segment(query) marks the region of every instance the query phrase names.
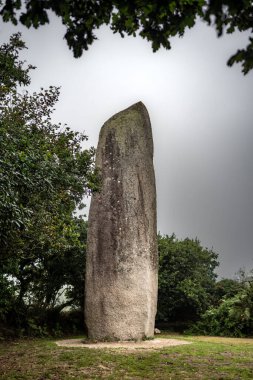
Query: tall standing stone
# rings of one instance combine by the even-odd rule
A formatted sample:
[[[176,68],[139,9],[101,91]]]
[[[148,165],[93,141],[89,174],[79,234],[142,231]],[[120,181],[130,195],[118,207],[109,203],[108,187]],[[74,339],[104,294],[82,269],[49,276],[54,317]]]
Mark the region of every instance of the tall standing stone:
[[[144,105],[140,102],[111,117],[101,129],[96,157],[96,166],[100,169],[102,181],[102,189],[92,197],[89,215],[86,273],[85,315],[89,338],[99,340],[117,340],[140,339],[153,336],[157,301],[157,271],[158,263],[156,233],[156,199],[155,180],[153,164],[153,144],[151,126],[148,113]]]

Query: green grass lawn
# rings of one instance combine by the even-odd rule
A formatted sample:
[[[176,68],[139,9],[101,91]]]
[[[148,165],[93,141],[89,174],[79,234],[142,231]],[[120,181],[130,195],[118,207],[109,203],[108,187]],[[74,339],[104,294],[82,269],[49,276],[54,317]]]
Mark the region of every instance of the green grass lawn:
[[[158,337],[184,339],[194,342],[190,345],[178,346],[160,349],[156,351],[144,351],[128,352],[78,348],[67,348],[59,347],[51,340],[42,339],[30,340],[21,340],[9,343],[0,343],[0,380],[50,380],[113,379],[178,379],[182,380],[193,379],[219,380],[226,379],[253,379],[253,339],[240,339],[209,337],[186,337],[175,335],[164,334]]]

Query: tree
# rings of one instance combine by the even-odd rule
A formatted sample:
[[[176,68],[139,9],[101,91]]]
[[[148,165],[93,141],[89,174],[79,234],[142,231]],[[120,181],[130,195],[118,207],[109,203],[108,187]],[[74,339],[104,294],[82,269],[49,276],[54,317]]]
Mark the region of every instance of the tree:
[[[157,317],[158,321],[167,322],[193,321],[199,318],[201,314],[207,310],[211,303],[215,283],[216,275],[214,271],[218,264],[217,259],[218,255],[211,250],[203,248],[198,240],[186,239],[179,241],[174,234],[170,236],[158,236],[159,266],[158,312]]]
[[[193,333],[209,335],[239,337],[248,336],[252,336],[253,332],[253,282],[251,277],[251,281],[243,283],[240,291],[231,297],[226,297],[222,298],[218,306],[211,306],[202,316],[200,320],[190,331]]]
[[[59,311],[59,293],[63,287],[68,289],[68,303],[78,302],[77,297],[70,290],[77,287],[76,283],[77,265],[80,265],[80,257],[84,258],[86,226],[82,219],[75,217],[76,208],[83,209],[82,198],[87,192],[98,189],[98,178],[94,165],[94,149],[84,149],[82,146],[87,137],[71,130],[64,125],[51,123],[51,115],[59,94],[59,89],[54,87],[31,94],[27,92],[19,93],[16,85],[26,85],[30,83],[29,72],[33,66],[24,67],[24,62],[19,60],[19,52],[26,47],[18,34],[11,36],[10,43],[0,46],[0,80],[1,98],[0,121],[0,279],[1,288],[0,318],[16,323],[25,322],[30,309],[39,305],[40,309],[48,310],[56,307]]]
[[[252,336],[253,332],[253,269],[247,273],[242,268],[236,274],[237,279],[222,279],[215,284],[213,302],[205,312],[201,316],[195,325],[191,326],[187,333],[209,335],[239,337],[248,336]]]
[[[183,36],[186,29],[193,27],[199,18],[209,25],[214,24],[219,37],[224,33],[232,33],[236,30],[251,32],[248,47],[238,50],[228,61],[229,66],[241,61],[243,74],[247,74],[253,67],[253,43],[252,30],[253,4],[252,0],[175,0],[171,1],[163,0],[134,0],[130,1],[124,0],[67,0],[59,1],[55,0],[39,1],[34,0],[24,1],[19,0],[15,1],[3,0],[0,3],[0,11],[3,21],[12,21],[15,25],[19,21],[28,27],[34,26],[36,28],[49,22],[48,10],[53,11],[62,21],[66,28],[65,38],[75,57],[80,57],[83,51],[88,49],[96,38],[94,31],[104,24],[109,25],[114,33],[119,33],[123,38],[125,34],[134,36],[138,33],[143,38],[151,42],[153,51],[158,50],[161,46],[170,50],[170,38],[177,35]]]
[[[224,298],[229,298],[233,297],[241,291],[243,290],[243,284],[238,281],[233,279],[224,278],[216,282],[214,290],[213,299],[213,306],[217,306],[221,303]]]

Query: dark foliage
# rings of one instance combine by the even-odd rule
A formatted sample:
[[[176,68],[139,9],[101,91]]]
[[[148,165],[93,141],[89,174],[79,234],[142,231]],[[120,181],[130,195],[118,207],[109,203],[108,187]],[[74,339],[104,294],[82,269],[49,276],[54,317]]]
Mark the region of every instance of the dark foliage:
[[[157,321],[165,323],[183,323],[196,321],[200,316],[211,305],[215,284],[216,275],[214,271],[218,264],[218,255],[212,251],[202,247],[197,239],[196,240],[188,239],[181,240],[176,239],[175,235],[169,236],[158,236],[159,264],[159,285]]]
[[[119,33],[122,37],[126,35],[139,36],[151,42],[153,51],[157,51],[161,47],[171,49],[170,40],[174,35],[183,36],[186,29],[194,26],[198,18],[215,27],[219,37],[224,33],[233,33],[235,30],[253,32],[253,0],[176,0],[172,1],[162,0],[134,0],[130,1],[124,0],[65,0],[61,1],[55,0],[46,0],[42,1],[32,0],[24,1],[18,0],[14,1],[6,0],[0,2],[0,14],[5,22],[10,21],[15,24],[19,22],[28,27],[34,26],[36,28],[50,22],[49,11],[53,11],[61,20],[66,29],[65,38],[75,57],[80,57],[83,51],[88,49],[96,38],[95,31],[103,24],[109,25],[113,33]],[[253,40],[250,36],[248,46],[244,49],[239,49],[228,61],[229,67],[236,62],[242,63],[242,70],[245,75],[253,68]]]
[[[94,168],[94,149],[83,149],[82,144],[88,137],[71,130],[64,125],[51,123],[51,115],[59,94],[59,89],[51,87],[38,93],[17,92],[17,84],[26,85],[30,83],[29,72],[33,66],[24,67],[24,62],[19,60],[19,51],[26,47],[18,34],[12,36],[9,43],[0,46],[0,85],[1,93],[0,124],[0,304],[0,323],[20,333],[35,331],[39,334],[45,333],[42,321],[52,330],[48,322],[57,320],[56,316],[67,306],[83,308],[84,275],[86,240],[86,222],[80,217],[75,216],[75,210],[83,208],[82,200],[85,193],[98,188],[98,177]]]

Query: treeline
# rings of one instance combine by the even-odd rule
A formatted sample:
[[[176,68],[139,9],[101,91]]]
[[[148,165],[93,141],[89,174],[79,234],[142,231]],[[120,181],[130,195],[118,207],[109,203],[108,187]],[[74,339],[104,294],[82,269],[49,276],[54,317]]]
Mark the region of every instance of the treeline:
[[[215,270],[219,264],[217,253],[202,247],[199,241],[190,239],[179,240],[173,235],[171,236],[158,236],[159,260],[159,288],[157,322],[168,328],[173,328],[190,333],[206,335],[232,336],[236,337],[253,336],[253,270],[247,274],[242,270],[238,272],[237,279],[222,279],[218,281]]]
[[[35,68],[19,59],[20,52],[26,47],[19,34],[14,34],[8,43],[0,46],[0,218],[0,322],[3,330],[6,325],[9,332],[14,331],[20,333],[43,333],[44,325],[54,328],[61,309],[65,306],[61,301],[61,292],[65,292],[66,305],[74,306],[77,301],[79,293],[83,294],[83,253],[85,249],[85,223],[81,217],[75,216],[75,209],[83,209],[82,199],[86,193],[97,189],[98,181],[94,165],[94,149],[83,149],[83,142],[88,138],[64,125],[52,123],[51,116],[59,95],[59,89],[54,87],[31,94],[22,88],[30,83],[30,71]]]
[[[20,51],[26,47],[18,34],[11,36],[10,42],[0,47],[0,231],[0,338],[29,335],[35,336],[56,335],[83,331],[84,284],[87,226],[83,218],[75,215],[75,210],[83,208],[82,200],[84,195],[99,188],[99,179],[94,167],[94,149],[83,149],[83,143],[87,138],[64,125],[53,123],[51,119],[53,108],[58,99],[59,89],[54,87],[32,94],[19,90],[19,86],[27,86],[30,82],[29,72],[34,68],[19,60]],[[158,236],[159,260],[159,288],[157,326],[191,331],[199,333],[235,336],[246,336],[253,335],[253,282],[242,273],[238,280],[224,279],[217,282],[215,270],[218,265],[218,255],[214,252],[202,247],[199,241],[190,239],[179,240],[174,236]]]

